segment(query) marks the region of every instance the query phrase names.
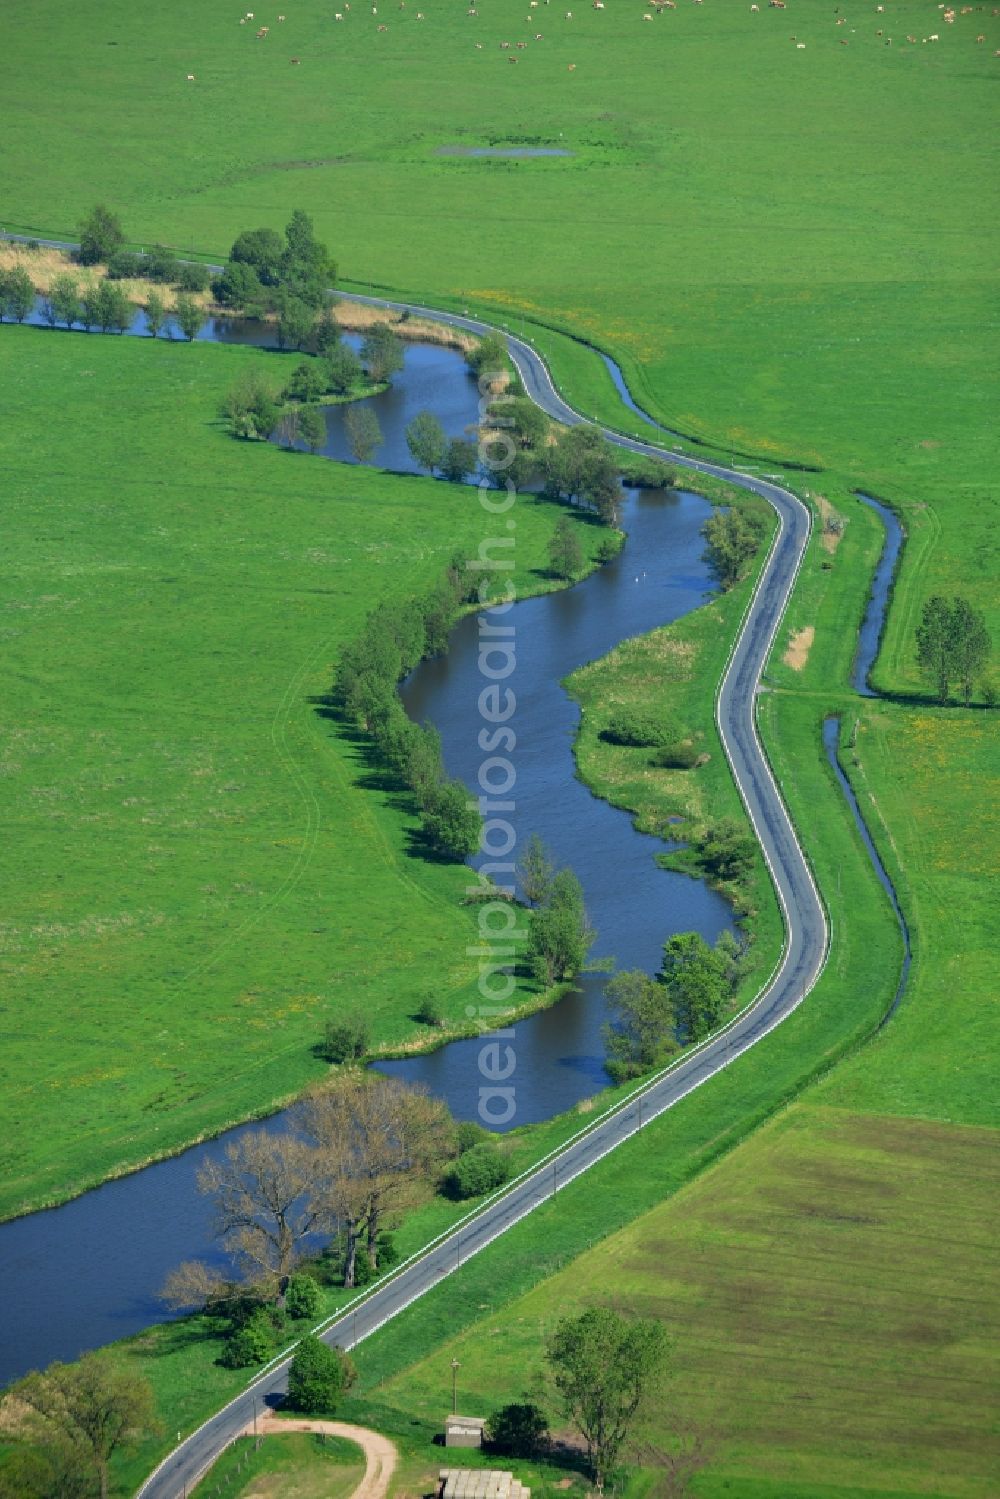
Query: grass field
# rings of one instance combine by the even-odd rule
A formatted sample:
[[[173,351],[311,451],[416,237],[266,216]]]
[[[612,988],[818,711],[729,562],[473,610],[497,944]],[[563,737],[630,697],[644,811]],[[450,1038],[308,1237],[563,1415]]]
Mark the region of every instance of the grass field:
[[[674,424],[756,452],[811,461],[887,497],[907,512],[914,600],[894,620],[882,670],[896,685],[915,686],[908,624],[926,588],[959,583],[994,611],[988,580],[989,373],[997,217],[991,124],[1000,24],[988,6],[945,25],[933,0],[841,8],[846,27],[824,0],[797,0],[793,14],[728,4],[682,5],[644,25],[641,8],[539,8],[537,20],[519,0],[497,0],[477,17],[431,5],[422,23],[411,10],[377,18],[358,6],[339,25],[320,0],[297,0],[284,23],[262,13],[244,27],[222,1],[180,0],[151,11],[86,0],[68,10],[55,0],[11,0],[0,20],[6,104],[4,226],[69,232],[96,197],[115,202],[132,238],[221,253],[245,224],[282,224],[294,206],[306,207],[339,257],[342,277],[567,328],[597,341],[620,357],[636,396]],[[558,339],[552,357],[568,393],[620,417],[610,379],[583,350]],[[570,158],[529,161],[438,156],[440,145],[500,142],[565,148]],[[512,68],[498,46],[540,33]]]
[[[221,396],[246,363],[282,359],[231,348],[174,345],[5,327],[0,337],[1,451],[8,522],[4,608],[3,823],[25,854],[4,887],[3,1214],[52,1199],[249,1114],[263,1112],[323,1070],[310,1053],[329,1013],[364,1005],[379,1045],[411,1039],[416,1003],[433,986],[450,1019],[460,1019],[475,983],[460,867],[428,863],[409,851],[413,822],[391,789],[372,789],[363,749],[319,714],[337,651],[378,598],[409,595],[433,582],[456,549],[474,550],[492,522],[469,489],[353,468],[228,438],[215,416]],[[519,586],[544,589],[545,545],[557,512],[528,501],[518,509]],[[586,547],[598,530],[580,525]]]
[[[348,1499],[364,1475],[365,1463],[363,1455],[355,1445],[341,1438],[300,1433],[268,1435],[255,1450],[252,1437],[238,1442],[222,1456],[203,1482],[206,1492],[218,1494],[218,1499],[300,1499]]]

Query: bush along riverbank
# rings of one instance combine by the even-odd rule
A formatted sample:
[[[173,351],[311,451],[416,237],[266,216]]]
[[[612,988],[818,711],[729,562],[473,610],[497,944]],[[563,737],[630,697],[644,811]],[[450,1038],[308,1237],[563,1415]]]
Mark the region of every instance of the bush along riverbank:
[[[730,1001],[734,1009],[751,996],[777,961],[782,946],[782,926],[771,882],[725,758],[714,717],[715,694],[751,595],[766,558],[776,522],[767,504],[719,481],[699,476],[695,489],[720,508],[705,525],[706,537],[716,573],[730,584],[703,607],[647,635],[624,641],[606,657],[573,673],[564,684],[583,710],[574,749],[578,773],[595,794],[632,814],[636,827],[673,845],[657,857],[663,866],[705,879],[731,903],[749,944]],[[737,565],[733,565],[730,531],[740,539],[753,538]]]

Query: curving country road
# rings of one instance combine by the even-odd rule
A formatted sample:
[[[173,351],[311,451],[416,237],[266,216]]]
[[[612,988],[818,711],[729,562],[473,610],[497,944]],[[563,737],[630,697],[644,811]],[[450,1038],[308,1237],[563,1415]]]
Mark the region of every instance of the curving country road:
[[[691,1050],[608,1114],[597,1118],[564,1147],[508,1186],[412,1260],[402,1263],[389,1279],[323,1326],[323,1338],[345,1348],[355,1346],[456,1270],[464,1262],[644,1126],[725,1067],[787,1017],[810,992],[825,962],[829,930],[821,900],[762,748],[756,728],[755,702],[761,675],[786,606],[809,537],[811,516],[800,500],[780,485],[604,428],[609,441],[634,453],[668,459],[675,465],[714,476],[763,496],[773,507],[780,523],[717,694],[716,715],[722,744],[771,873],[784,920],[786,940],[780,963],[755,1001],[706,1042]],[[139,1489],[139,1499],[182,1499],[225,1445],[286,1392],[287,1360],[269,1367],[243,1392],[172,1451]],[[551,417],[570,426],[586,420],[560,397],[540,356],[529,343],[508,334],[508,346],[527,393]],[[476,334],[499,331],[477,319],[381,298],[341,294],[344,299],[427,317]],[[59,248],[72,248],[59,241],[41,241]]]
[[[810,513],[797,497],[777,484],[605,429],[609,441],[634,453],[669,459],[676,465],[714,476],[762,495],[776,511],[779,527],[719,688],[716,713],[722,743],[768,865],[783,914],[786,942],[780,963],[757,999],[722,1029],[522,1177],[517,1179],[415,1258],[399,1266],[392,1277],[322,1327],[325,1340],[349,1349],[364,1340],[542,1203],[765,1036],[801,1003],[816,981],[826,958],[828,931],[823,905],[758,738],[754,710],[760,677],[793,586],[810,532]],[[169,1454],[139,1490],[139,1499],[181,1499],[222,1448],[286,1390],[287,1362],[278,1362]],[[586,420],[560,397],[540,356],[529,343],[508,334],[508,347],[528,394],[551,417],[570,426]],[[375,297],[352,296],[345,299],[430,318],[476,334],[497,331],[477,319]]]

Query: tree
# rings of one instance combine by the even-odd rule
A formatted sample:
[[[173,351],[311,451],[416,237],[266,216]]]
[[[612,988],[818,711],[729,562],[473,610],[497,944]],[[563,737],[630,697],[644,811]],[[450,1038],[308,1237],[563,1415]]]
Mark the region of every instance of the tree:
[[[492,382],[497,382],[509,372],[510,366],[506,340],[502,334],[494,333],[485,336],[469,350],[466,356],[467,362],[475,374]]]
[[[166,316],[165,305],[160,295],[154,290],[149,293],[144,309],[147,329],[151,337],[156,338],[164,324]]]
[[[5,274],[0,271],[0,317],[7,317],[18,323],[22,323],[34,307],[35,293],[30,276],[24,266],[18,266]]]
[[[105,281],[100,284],[97,296],[97,318],[102,331],[124,333],[131,325],[133,318],[133,309],[127,295],[121,286],[109,281]]]
[[[314,310],[304,300],[287,292],[283,289],[276,301],[278,316],[276,328],[279,349],[288,347],[301,350],[308,341],[312,332],[314,321]]]
[[[269,227],[241,232],[232,247],[229,256],[230,263],[246,265],[254,272],[260,285],[277,286],[281,278],[282,264],[285,252],[285,246],[279,233]]]
[[[287,398],[306,403],[317,401],[325,392],[327,387],[325,371],[322,365],[314,359],[304,359],[296,367],[285,386],[284,393]]]
[[[204,320],[202,311],[188,294],[182,293],[176,297],[174,312],[174,318],[185,339],[192,341],[200,330]]]
[[[100,325],[100,314],[101,308],[99,284],[93,281],[86,281],[82,286],[79,297],[79,319],[88,331]]]
[[[533,905],[543,904],[548,898],[555,870],[554,866],[538,833],[532,833],[521,860],[518,872],[522,890],[526,899]]]
[[[671,993],[667,986],[636,969],[618,973],[605,987],[605,996],[612,1013],[612,1022],[604,1029],[608,1056],[607,1069],[616,1082],[636,1076],[659,1065],[679,1048],[674,1033],[676,1023]]]
[[[479,461],[477,444],[466,439],[456,437],[449,441],[440,465],[445,478],[450,482],[461,483],[469,476],[476,472]]]
[[[299,435],[301,440],[306,443],[311,453],[315,454],[324,447],[327,437],[327,427],[322,413],[316,406],[308,406],[301,410],[299,418]]]
[[[230,262],[213,284],[213,297],[221,304],[237,309],[255,308],[261,305],[265,298],[265,289],[254,266],[243,262]]]
[[[724,818],[707,826],[702,836],[698,850],[699,862],[718,880],[730,883],[739,883],[749,878],[752,873],[756,847],[753,838],[743,825],[730,818]]]
[[[547,1357],[565,1412],[584,1436],[593,1473],[599,1488],[614,1468],[632,1424],[665,1367],[669,1344],[664,1328],[654,1320],[627,1320],[607,1308],[592,1308],[579,1317],[562,1319],[547,1346]]]
[[[110,1461],[115,1452],[155,1429],[153,1398],[150,1384],[133,1371],[120,1368],[105,1356],[89,1353],[73,1364],[53,1363],[42,1373],[31,1373],[12,1387],[9,1394],[27,1413],[25,1429],[46,1449],[53,1445],[57,1451],[73,1458],[71,1468],[85,1468],[96,1478],[101,1499],[108,1499]]]
[[[79,293],[75,279],[66,272],[55,277],[49,289],[47,300],[57,320],[63,323],[68,329],[77,321],[80,309],[79,302]]]
[[[351,1070],[335,1074],[332,1083],[311,1093],[299,1113],[307,1137],[316,1143],[323,1166],[328,1216],[343,1223],[347,1239],[345,1285],[354,1284],[354,1262],[360,1235],[365,1234],[368,1260],[377,1271],[379,1234],[404,1210],[430,1194],[432,1178],[437,1178],[444,1160],[454,1153],[454,1126],[446,1106],[422,1090],[380,1073]]]
[[[659,977],[666,990],[679,1036],[687,1043],[697,1042],[709,1034],[722,1019],[732,994],[732,986],[727,955],[711,948],[697,931],[673,935],[665,945],[663,963]]]
[[[346,344],[337,346],[328,352],[324,362],[328,389],[338,395],[349,395],[362,380],[363,372],[360,360],[351,348]]]
[[[954,639],[953,665],[956,677],[961,688],[965,706],[969,707],[975,682],[988,662],[991,648],[991,643],[984,617],[974,609],[965,598],[955,597],[952,608],[952,628]]]
[[[404,351],[402,342],[387,322],[376,322],[369,329],[362,342],[361,357],[371,380],[377,383],[389,381],[393,375],[404,367]]]
[[[371,1045],[370,1025],[366,1016],[359,1012],[327,1022],[324,1041],[320,1050],[323,1059],[334,1065],[341,1065],[346,1062],[363,1060]]]
[[[280,267],[282,283],[313,308],[320,306],[325,296],[328,284],[336,278],[336,268],[325,245],[316,239],[311,217],[301,209],[294,212],[285,230],[285,246]]]
[[[322,1305],[322,1297],[319,1285],[313,1277],[303,1272],[291,1276],[286,1292],[285,1308],[289,1316],[296,1319],[314,1318],[319,1315]]]
[[[125,245],[125,237],[119,218],[104,205],[97,205],[79,227],[80,247],[77,255],[81,264],[90,265],[107,260]]]
[[[579,881],[570,869],[561,869],[553,876],[544,902],[531,911],[529,921],[528,956],[536,981],[544,987],[567,979],[580,971],[596,935],[589,922]]]
[[[306,1335],[301,1338],[289,1368],[288,1389],[288,1403],[291,1409],[308,1414],[333,1414],[340,1399],[353,1383],[355,1376],[352,1364],[339,1349],[333,1348],[314,1335]]]
[[[763,534],[763,520],[754,512],[733,508],[715,512],[704,524],[702,531],[707,543],[705,556],[724,590],[730,590],[746,573],[748,564],[757,553]]]
[[[432,472],[442,464],[446,449],[446,437],[441,423],[432,412],[425,410],[420,412],[411,420],[406,429],[406,440],[409,451],[414,461],[418,466]]]
[[[948,702],[952,680],[959,682],[966,705],[970,702],[975,679],[985,666],[990,654],[990,640],[983,617],[964,598],[956,596],[950,603],[938,594],[925,603],[916,633],[918,666],[932,685],[940,703]]]
[[[327,355],[340,346],[342,334],[331,303],[327,299],[314,323],[310,347],[319,355]]]
[[[511,1403],[493,1412],[486,1422],[485,1435],[491,1448],[504,1455],[521,1458],[535,1458],[545,1447],[548,1440],[548,1422],[542,1410],[532,1402]]]
[[[370,406],[364,405],[350,406],[345,417],[345,429],[351,451],[357,463],[366,463],[370,461],[375,451],[382,443],[383,437],[376,413]]]
[[[445,780],[430,788],[421,798],[421,812],[424,831],[432,848],[444,857],[459,860],[469,857],[478,850],[481,836],[482,820],[477,803],[471,799],[469,791],[460,780]]]
[[[555,575],[564,579],[571,579],[578,575],[584,564],[584,553],[574,527],[568,516],[564,515],[559,519],[548,545],[548,552],[550,568]]]
[[[230,391],[223,405],[222,412],[228,420],[234,436],[246,439],[266,439],[271,435],[278,423],[280,412],[273,390],[258,370],[245,372]]]
[[[198,1173],[198,1189],[214,1199],[216,1230],[225,1247],[248,1272],[274,1286],[278,1295],[283,1294],[303,1240],[327,1225],[319,1152],[295,1134],[251,1130],[226,1147],[223,1159],[206,1158]]]
[[[520,396],[497,404],[500,408],[500,415],[496,422],[497,426],[504,429],[512,429],[523,447],[530,448],[539,448],[544,444],[549,432],[549,420],[545,413],[536,403],[526,396]]]

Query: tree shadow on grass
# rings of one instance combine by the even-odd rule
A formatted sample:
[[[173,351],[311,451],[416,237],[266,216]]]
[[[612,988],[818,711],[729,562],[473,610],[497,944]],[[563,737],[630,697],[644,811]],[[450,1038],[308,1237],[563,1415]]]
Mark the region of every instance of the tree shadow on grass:
[[[351,749],[351,763],[355,784],[364,790],[380,793],[389,807],[405,816],[414,817],[417,811],[413,793],[394,768],[387,763],[372,740],[343,710],[331,694],[319,694],[308,699],[317,715],[332,725],[338,738]],[[423,828],[418,826],[405,828],[405,851],[407,856],[435,865],[453,864],[460,861],[435,849]]]

